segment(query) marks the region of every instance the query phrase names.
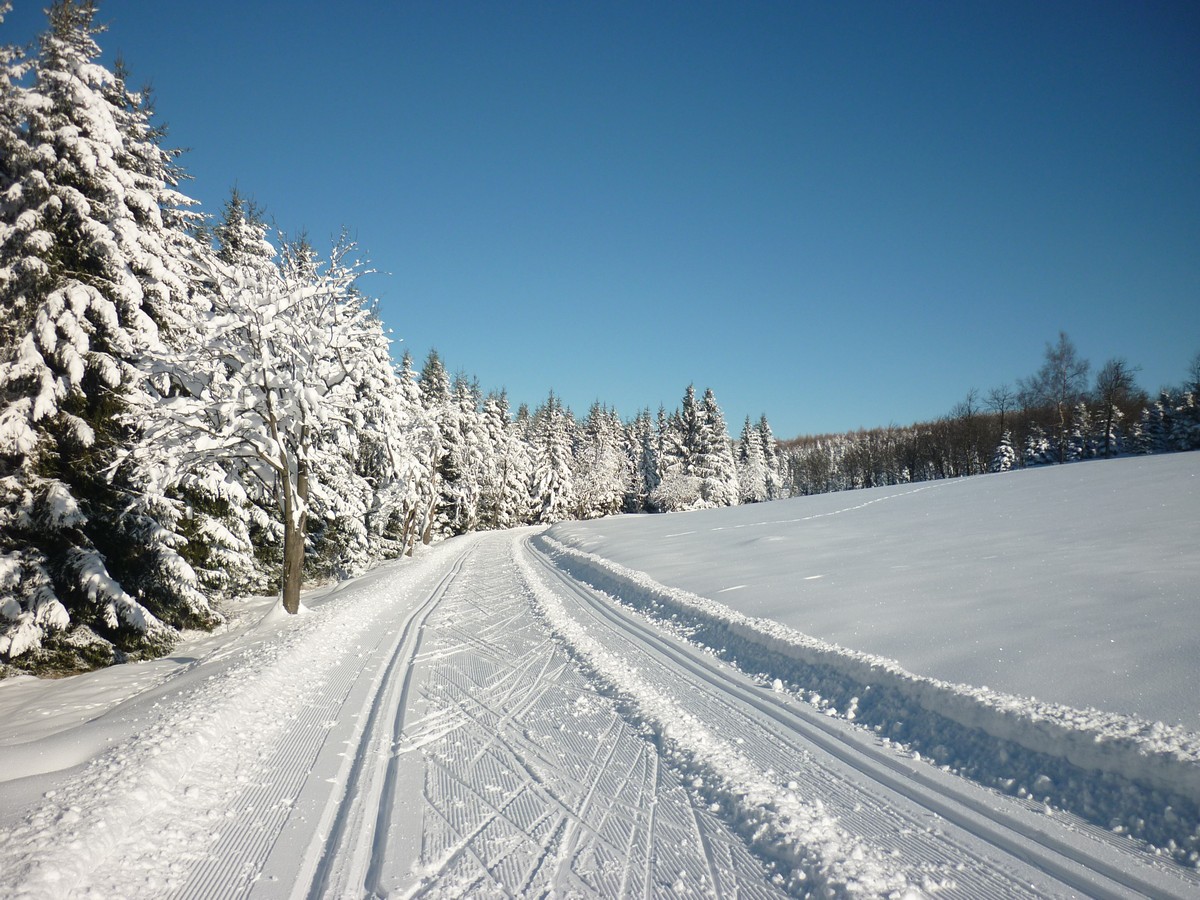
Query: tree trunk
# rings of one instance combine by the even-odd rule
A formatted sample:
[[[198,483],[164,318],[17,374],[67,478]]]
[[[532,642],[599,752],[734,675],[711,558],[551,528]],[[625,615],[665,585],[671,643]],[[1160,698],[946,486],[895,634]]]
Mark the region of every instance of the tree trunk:
[[[301,460],[298,465],[297,480],[294,489],[290,485],[285,489],[284,520],[284,565],[282,598],[285,611],[290,614],[297,614],[299,609],[299,599],[302,582],[307,519],[308,475],[306,462]]]

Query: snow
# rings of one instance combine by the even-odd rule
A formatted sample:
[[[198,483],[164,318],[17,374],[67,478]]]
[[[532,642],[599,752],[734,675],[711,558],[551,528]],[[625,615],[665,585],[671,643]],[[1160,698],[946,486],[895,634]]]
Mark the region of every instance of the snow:
[[[775,620],[809,636],[894,660],[914,674],[1080,707],[1092,707],[1200,730],[1200,693],[1196,689],[1200,651],[1200,452],[1105,461],[819,496],[657,517],[620,517],[585,523],[561,523],[550,532],[556,539],[647,574],[658,582],[720,601],[745,615]]]
[[[1123,604],[1158,616],[1158,640],[1129,634],[1131,697],[1167,704],[1185,692],[1162,690],[1155,678],[1195,680],[1194,623],[1177,605],[1196,585],[1196,454],[1078,465],[953,482],[662,516],[620,518],[457,537],[354,579],[304,594],[303,616],[286,616],[272,597],[245,601],[215,634],[192,634],[168,657],[50,682],[21,676],[0,683],[0,897],[649,896],[1195,896],[1200,893],[1200,742],[1190,708],[1156,722],[1143,704],[1101,712],[1072,666],[1089,666],[1096,635],[1121,636]],[[971,637],[1005,646],[1043,682],[1011,662],[946,650],[964,631],[958,616],[969,615]],[[1066,629],[1038,579],[1055,576],[1053,596],[1082,621]],[[983,614],[969,594],[1007,595],[1007,607]],[[1151,663],[1136,655],[1162,645],[1180,648]]]

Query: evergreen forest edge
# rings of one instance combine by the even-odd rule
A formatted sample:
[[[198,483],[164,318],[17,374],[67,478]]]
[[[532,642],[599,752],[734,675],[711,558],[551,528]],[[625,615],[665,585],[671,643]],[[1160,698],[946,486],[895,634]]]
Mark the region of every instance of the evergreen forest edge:
[[[410,357],[395,365],[384,325],[355,283],[367,271],[346,239],[322,256],[304,237],[270,241],[261,210],[235,190],[214,223],[178,188],[187,177],[155,118],[149,93],[129,88],[125,68],[98,65],[96,5],[88,0],[56,0],[36,49],[0,47],[0,606],[0,671],[71,672],[168,652],[183,629],[209,629],[222,621],[221,604],[235,597],[278,591],[294,613],[302,584],[349,577],[436,540],[473,531],[635,512],[667,512],[968,475],[1085,459],[1200,448],[1200,353],[1180,386],[1151,399],[1135,384],[1136,368],[1119,357],[1092,371],[1063,332],[1036,373],[982,395],[976,390],[938,421],[776,441],[765,415],[731,439],[713,391],[687,388],[678,409],[641,410],[631,421],[599,402],[580,419],[553,394],[533,411],[449,371],[435,351],[416,369]]]

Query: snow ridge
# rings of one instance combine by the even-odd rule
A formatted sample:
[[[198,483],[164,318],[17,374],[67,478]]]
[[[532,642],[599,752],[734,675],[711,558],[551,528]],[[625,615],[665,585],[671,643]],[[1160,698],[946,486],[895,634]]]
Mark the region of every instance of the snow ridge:
[[[561,636],[598,679],[633,706],[634,716],[653,730],[674,764],[695,777],[694,784],[730,812],[730,817],[758,850],[791,868],[797,881],[787,886],[802,896],[814,891],[834,896],[918,896],[923,878],[904,861],[885,854],[844,829],[819,801],[801,797],[771,773],[762,771],[733,744],[717,735],[674,701],[647,684],[625,660],[609,651],[567,612],[558,594],[545,583],[524,555],[518,554],[518,564],[536,605],[554,632]]]
[[[660,584],[646,574],[569,546],[543,533],[534,539],[560,568],[655,619],[684,628],[692,638],[725,655],[733,655],[752,671],[786,679],[797,669],[824,673],[845,689],[844,707],[851,709],[871,695],[890,694],[900,702],[950,721],[966,731],[1009,742],[1043,757],[1068,763],[1063,769],[1097,770],[1107,778],[1111,796],[1099,799],[1089,796],[1078,802],[1082,813],[1106,826],[1109,818],[1129,818],[1121,807],[1135,801],[1163,812],[1164,801],[1174,807],[1164,814],[1168,824],[1146,836],[1168,847],[1177,858],[1197,864],[1196,853],[1185,852],[1197,839],[1191,828],[1200,822],[1200,736],[1181,727],[1093,709],[1079,709],[912,674],[891,659],[855,651],[822,641],[771,620],[747,616],[711,599]],[[1130,799],[1136,794],[1153,795],[1153,799]],[[1148,811],[1138,808],[1136,819]]]

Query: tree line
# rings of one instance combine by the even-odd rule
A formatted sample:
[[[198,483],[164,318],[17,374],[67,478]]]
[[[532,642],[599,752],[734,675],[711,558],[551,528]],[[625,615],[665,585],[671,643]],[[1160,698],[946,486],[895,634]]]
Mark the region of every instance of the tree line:
[[[778,443],[764,415],[731,438],[715,394],[688,386],[674,411],[644,409],[628,421],[600,402],[580,418],[553,393],[532,411],[449,371],[435,350],[419,366],[407,356],[397,365],[374,304],[357,286],[366,269],[347,239],[320,253],[305,237],[271,236],[259,207],[235,190],[214,219],[180,190],[186,175],[154,116],[149,92],[131,89],[125,68],[100,66],[95,4],[89,0],[55,0],[36,48],[0,48],[0,667],[76,669],[165,652],[183,629],[214,627],[224,598],[279,591],[286,609],[296,612],[303,583],[345,577],[439,539],[475,531],[632,512],[671,512],[1119,453],[1197,446],[1195,384],[1150,404],[1132,384],[1132,369],[1120,360],[1104,367],[1091,392],[1083,389],[1087,371],[1064,335],[1041,371],[1010,389],[969,396],[952,415],[932,424]]]
[[[1193,359],[1182,383],[1151,398],[1136,384],[1136,368],[1121,357],[1108,360],[1090,377],[1091,367],[1064,332],[1046,346],[1043,363],[1035,373],[981,394],[973,388],[946,416],[930,422],[861,430],[844,434],[800,437],[783,443],[789,494],[800,495],[1007,471],[1012,469],[1126,455],[1200,449],[1200,352]]]
[[[765,418],[732,443],[715,396],[688,388],[679,409],[625,421],[599,403],[580,421],[552,392],[541,407],[511,412],[504,394],[483,394],[475,381],[450,375],[435,351],[417,372],[408,357],[397,367],[373,303],[357,287],[364,268],[348,240],[321,254],[303,237],[270,237],[260,209],[236,190],[213,222],[179,189],[186,176],[153,116],[150,94],[131,88],[125,68],[101,66],[95,3],[90,0],[55,0],[36,48],[0,47],[0,493],[0,658],[29,668],[86,666],[163,652],[183,629],[216,625],[222,598],[279,589],[286,609],[295,613],[304,581],[353,575],[379,560],[413,553],[414,546],[469,531],[633,511],[695,508],[782,495],[778,451]]]

